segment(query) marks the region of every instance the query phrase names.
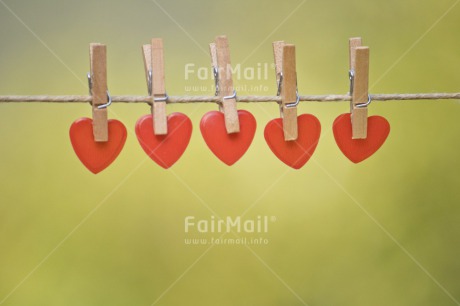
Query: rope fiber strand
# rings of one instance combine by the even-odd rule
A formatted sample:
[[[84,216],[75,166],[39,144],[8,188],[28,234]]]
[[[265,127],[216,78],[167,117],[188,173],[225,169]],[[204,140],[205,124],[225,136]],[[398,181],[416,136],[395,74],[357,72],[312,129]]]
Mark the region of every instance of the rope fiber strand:
[[[86,95],[65,95],[60,96],[44,95],[23,96],[17,95],[5,95],[0,97],[0,103],[43,103],[90,103],[92,100],[92,96]],[[396,101],[419,100],[437,100],[460,99],[460,93],[417,93],[415,94],[378,94],[370,95],[372,101]],[[167,100],[167,104],[176,103],[217,103],[221,102],[221,97],[215,96],[169,96]],[[300,95],[300,102],[333,102],[350,101],[352,98],[348,95]],[[152,97],[148,96],[143,96],[122,95],[118,96],[112,96],[112,102],[121,103],[152,103]],[[274,102],[281,103],[281,96],[252,96],[236,96],[237,102],[249,103],[254,102]]]

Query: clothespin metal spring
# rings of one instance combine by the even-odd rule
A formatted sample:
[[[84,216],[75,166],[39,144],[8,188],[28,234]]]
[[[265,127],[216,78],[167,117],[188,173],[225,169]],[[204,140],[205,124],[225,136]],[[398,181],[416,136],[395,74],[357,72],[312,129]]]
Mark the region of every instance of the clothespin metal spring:
[[[352,96],[353,96],[354,80],[355,75],[354,70],[349,70],[349,74],[350,86],[349,95]],[[371,96],[372,95],[368,94],[368,101],[364,103],[360,103],[354,105],[358,108],[362,108],[366,107],[371,104],[372,100]]]
[[[285,107],[288,108],[297,107],[300,102],[300,97],[298,91],[297,84],[297,80],[296,82],[296,102],[290,103],[285,104]],[[284,73],[280,72],[280,76],[279,78],[277,92],[277,96],[280,96],[281,94],[282,87],[283,81],[283,74]]]
[[[108,90],[106,92],[107,94],[108,102],[104,104],[100,105],[97,106],[97,109],[102,109],[106,108],[112,104],[112,99],[110,94]],[[92,95],[92,81],[91,74],[88,72],[87,76],[88,80],[89,91],[89,95]],[[92,105],[92,102],[89,103]]]

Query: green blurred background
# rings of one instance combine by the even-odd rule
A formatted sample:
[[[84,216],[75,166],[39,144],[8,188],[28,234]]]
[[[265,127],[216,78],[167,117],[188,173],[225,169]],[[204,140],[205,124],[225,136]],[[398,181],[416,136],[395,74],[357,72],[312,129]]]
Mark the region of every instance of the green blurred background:
[[[279,116],[276,104],[239,104],[239,108],[253,112],[259,126],[250,150],[235,166],[227,167],[210,153],[199,133],[199,120],[204,113],[217,108],[214,104],[168,105],[168,112],[181,111],[191,117],[195,129],[189,147],[179,162],[166,172],[145,156],[133,132],[136,119],[149,112],[149,106],[117,104],[110,107],[110,117],[121,120],[130,132],[124,149],[114,164],[96,177],[84,168],[73,153],[68,136],[69,125],[77,118],[92,115],[88,104],[0,104],[0,305],[460,305],[460,214],[459,172],[460,106],[458,101],[415,101],[411,102],[374,102],[369,112],[387,117],[393,130],[384,146],[370,159],[356,166],[345,158],[334,143],[331,124],[338,115],[348,111],[347,103],[302,103],[299,113],[313,113],[322,123],[322,137],[313,158],[299,171],[291,170],[274,157],[263,139],[263,128],[268,121]],[[460,7],[455,0],[245,1],[170,1],[162,0],[108,1],[4,0],[0,2],[0,94],[87,94],[86,74],[89,68],[88,43],[100,42],[108,45],[108,85],[112,94],[146,95],[141,46],[155,36],[165,39],[166,84],[169,95],[185,95],[187,85],[206,85],[210,90],[194,94],[212,94],[212,80],[184,79],[184,66],[189,63],[209,68],[208,44],[217,35],[228,34],[233,63],[247,67],[273,62],[271,42],[279,39],[296,44],[299,91],[303,94],[345,94],[348,89],[348,37],[360,36],[371,49],[370,93],[460,92]],[[246,218],[274,216],[267,235],[268,246],[193,246],[184,244],[184,218],[210,219],[212,215],[237,217],[247,210]],[[236,85],[267,85],[269,95],[276,92],[274,71],[270,69],[268,80],[256,81],[234,80]],[[218,234],[201,234],[208,239]],[[240,89],[239,95],[251,93]]]

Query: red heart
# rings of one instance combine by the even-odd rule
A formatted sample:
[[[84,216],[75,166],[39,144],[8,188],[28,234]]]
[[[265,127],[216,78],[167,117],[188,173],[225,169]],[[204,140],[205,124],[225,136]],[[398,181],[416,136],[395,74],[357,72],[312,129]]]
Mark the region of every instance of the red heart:
[[[283,123],[281,118],[273,119],[266,125],[264,133],[265,139],[272,152],[283,162],[287,165],[295,169],[300,169],[310,158],[314,152],[319,141],[321,130],[321,126],[319,121],[315,116],[308,114],[303,114],[297,117],[298,123],[298,138],[293,141],[285,141],[284,138]]]
[[[238,115],[240,127],[240,132],[228,134],[225,125],[224,114],[217,111],[212,111],[205,114],[201,120],[200,125],[200,129],[203,137],[208,147],[221,161],[230,166],[239,160],[245,153],[251,144],[256,130],[256,121],[254,117],[250,112],[243,110],[238,110]]]
[[[350,113],[340,115],[336,118],[333,124],[333,131],[336,142],[339,148],[348,159],[354,163],[358,163],[366,159],[372,155],[382,146],[390,132],[390,126],[388,122],[384,117],[378,116],[374,116],[368,117],[367,139],[352,139],[352,132],[351,117]]]
[[[166,135],[154,135],[153,120],[152,115],[146,115],[142,117],[137,121],[135,129],[138,140],[141,146],[148,156],[159,165],[164,168],[167,169],[173,165],[182,155],[185,151],[190,141],[192,130],[192,124],[190,120],[185,114],[175,112],[167,116],[168,134]]]
[[[127,133],[125,126],[119,120],[108,120],[108,126],[109,140],[106,142],[95,142],[93,134],[93,121],[89,118],[79,118],[70,126],[70,139],[74,150],[77,156],[80,160],[92,173],[96,174],[100,172],[110,165],[117,157],[121,151],[126,141]]]

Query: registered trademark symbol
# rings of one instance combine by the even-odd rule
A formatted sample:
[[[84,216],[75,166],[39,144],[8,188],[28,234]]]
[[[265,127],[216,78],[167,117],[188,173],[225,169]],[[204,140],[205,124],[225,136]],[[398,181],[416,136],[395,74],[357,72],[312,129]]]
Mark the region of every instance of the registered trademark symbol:
[[[270,219],[271,222],[274,222],[278,219],[274,216],[271,216]]]

